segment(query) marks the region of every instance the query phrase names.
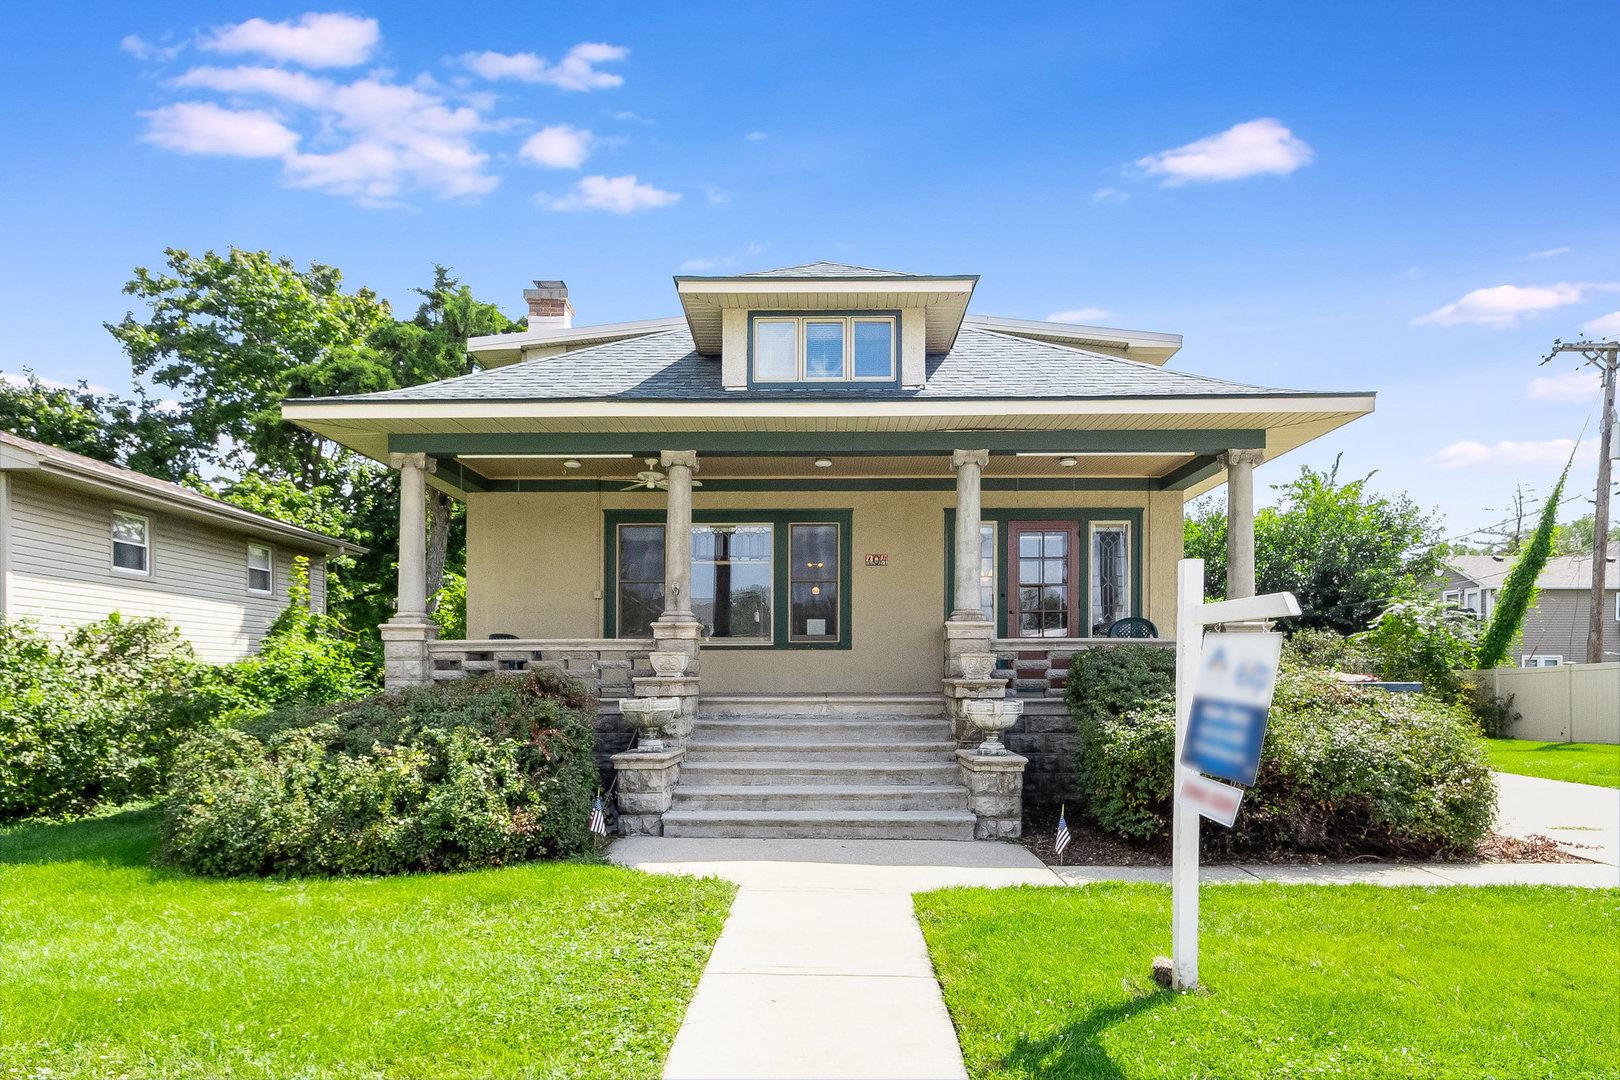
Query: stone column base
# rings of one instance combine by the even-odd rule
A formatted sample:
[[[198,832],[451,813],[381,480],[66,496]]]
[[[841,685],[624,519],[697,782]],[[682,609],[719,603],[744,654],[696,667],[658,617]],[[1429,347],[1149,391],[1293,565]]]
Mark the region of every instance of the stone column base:
[[[619,831],[621,835],[642,835],[661,836],[663,831],[662,816],[669,809],[684,753],[680,748],[657,752],[632,751],[613,755],[611,759],[617,775],[615,801],[619,816]]]
[[[959,748],[956,754],[964,784],[968,787],[970,808],[976,817],[975,839],[1015,838],[1022,834],[1022,797],[1023,771],[1029,760],[1019,755],[1010,753],[986,755]]]
[[[683,745],[692,732],[698,712],[700,679],[694,676],[654,676],[638,676],[632,679],[635,696],[639,698],[660,697],[674,698],[680,701],[680,708],[671,723],[665,727],[665,733]]]
[[[694,677],[700,675],[700,647],[702,639],[702,624],[695,621],[670,621],[654,620],[651,625],[651,634],[655,643],[654,651],[681,653],[689,657],[684,675]]]
[[[995,633],[995,624],[987,621],[972,621],[951,619],[944,622],[945,672],[947,677],[961,676],[962,672],[958,658],[967,653],[985,654],[993,651],[991,646]]]
[[[437,640],[439,633],[438,625],[424,617],[396,619],[378,626],[384,649],[384,689],[392,690],[433,684],[433,663],[428,648],[429,642]]]
[[[971,679],[960,677],[948,677],[943,680],[946,714],[952,724],[953,738],[960,743],[971,739],[977,745],[977,727],[966,717],[965,703],[972,700],[998,700],[1005,697],[1008,680],[999,678]]]

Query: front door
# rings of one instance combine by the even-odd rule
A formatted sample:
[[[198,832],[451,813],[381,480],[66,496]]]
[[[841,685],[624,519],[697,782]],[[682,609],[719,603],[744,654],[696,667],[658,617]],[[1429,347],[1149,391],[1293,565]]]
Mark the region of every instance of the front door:
[[[1009,589],[1008,636],[1066,638],[1083,636],[1080,619],[1079,526],[1077,522],[1043,521],[1008,522],[1008,545],[1011,585]]]

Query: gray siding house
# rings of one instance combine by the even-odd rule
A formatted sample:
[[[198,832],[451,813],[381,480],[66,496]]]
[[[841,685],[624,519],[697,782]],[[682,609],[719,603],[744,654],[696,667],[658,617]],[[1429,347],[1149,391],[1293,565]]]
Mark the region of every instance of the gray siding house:
[[[1590,610],[1592,563],[1590,554],[1552,557],[1538,579],[1539,596],[1526,617],[1521,640],[1512,653],[1515,663],[1523,668],[1585,662]],[[1484,619],[1493,611],[1497,595],[1513,563],[1510,556],[1453,556],[1432,588],[1460,608],[1471,610]],[[1604,661],[1620,659],[1620,565],[1616,562],[1620,541],[1608,545],[1604,607]]]
[[[166,617],[176,624],[202,661],[225,664],[250,654],[289,599],[294,559],[308,559],[310,606],[324,611],[327,556],[363,550],[349,543],[248,511],[172,483],[0,431],[0,613],[11,619],[33,619],[47,632],[60,637],[66,629],[104,618],[115,610],[128,617]]]

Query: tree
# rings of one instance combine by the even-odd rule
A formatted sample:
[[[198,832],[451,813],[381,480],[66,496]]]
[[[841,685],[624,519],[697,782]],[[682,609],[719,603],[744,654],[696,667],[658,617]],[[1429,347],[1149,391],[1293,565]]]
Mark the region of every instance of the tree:
[[[1594,548],[1595,519],[1593,514],[1587,514],[1572,521],[1556,525],[1552,542],[1552,552],[1556,555],[1567,555],[1588,553]]]
[[[1256,580],[1258,592],[1292,591],[1301,603],[1302,615],[1290,621],[1292,627],[1326,628],[1347,635],[1367,630],[1393,598],[1415,590],[1418,582],[1438,572],[1445,551],[1436,522],[1404,495],[1386,498],[1367,489],[1372,475],[1340,484],[1337,463],[1325,473],[1303,466],[1297,479],[1272,487],[1281,494],[1278,505],[1260,510],[1255,517]],[[1197,506],[1186,520],[1184,543],[1187,556],[1205,559],[1205,594],[1224,597],[1226,576],[1226,518],[1223,504],[1211,501]]]
[[[187,434],[140,390],[135,399],[93,392],[82,379],[76,387],[52,386],[26,368],[19,380],[0,380],[0,429],[94,459],[125,466],[166,480],[180,481],[196,466]]]
[[[1538,525],[1505,578],[1494,607],[1490,623],[1481,636],[1474,665],[1481,669],[1489,669],[1501,664],[1520,632],[1525,614],[1535,601],[1538,590],[1537,581],[1552,551],[1557,510],[1569,469],[1568,464],[1543,507]]]

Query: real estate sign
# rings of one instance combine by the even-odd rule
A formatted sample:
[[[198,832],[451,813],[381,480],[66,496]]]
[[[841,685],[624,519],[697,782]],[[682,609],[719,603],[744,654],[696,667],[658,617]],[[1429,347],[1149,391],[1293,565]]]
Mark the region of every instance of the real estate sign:
[[[1280,658],[1281,635],[1268,633],[1217,633],[1204,636],[1202,658],[1181,759],[1183,765],[1200,772],[1250,787],[1255,780]]]

